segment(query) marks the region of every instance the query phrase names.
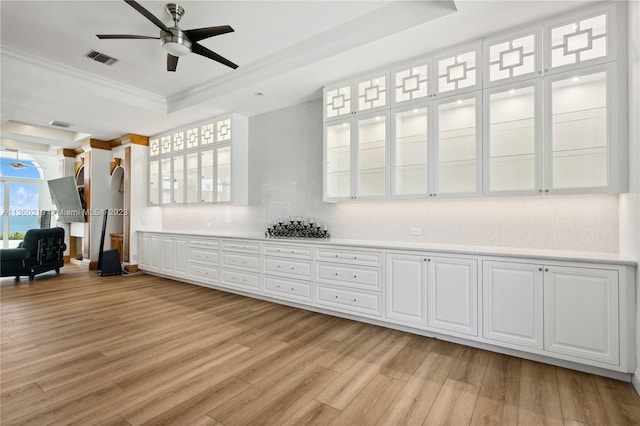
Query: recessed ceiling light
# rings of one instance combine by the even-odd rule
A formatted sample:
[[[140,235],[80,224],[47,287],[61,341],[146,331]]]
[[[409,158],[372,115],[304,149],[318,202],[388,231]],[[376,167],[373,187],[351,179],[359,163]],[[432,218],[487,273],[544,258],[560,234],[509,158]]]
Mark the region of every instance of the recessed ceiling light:
[[[510,94],[514,94],[515,93],[515,89],[510,89],[509,92]]]
[[[576,82],[580,80],[581,79],[577,76],[574,77],[573,76],[571,80],[574,82]]]
[[[257,96],[264,96],[264,93],[262,92],[255,92],[254,95]]]
[[[68,128],[72,126],[72,124],[64,122],[53,120],[49,122],[49,125],[62,128]]]

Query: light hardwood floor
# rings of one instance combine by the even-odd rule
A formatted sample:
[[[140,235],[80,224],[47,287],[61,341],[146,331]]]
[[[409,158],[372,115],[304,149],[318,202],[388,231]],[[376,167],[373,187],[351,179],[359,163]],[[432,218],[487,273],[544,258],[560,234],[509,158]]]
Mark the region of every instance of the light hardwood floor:
[[[410,334],[145,275],[100,277],[79,267],[63,267],[61,275],[43,274],[30,284],[26,278],[16,285],[11,278],[1,280],[1,425],[90,424],[111,425],[167,424],[178,425],[290,425],[313,424],[323,425],[516,424],[619,425],[640,424],[640,398],[630,384]]]

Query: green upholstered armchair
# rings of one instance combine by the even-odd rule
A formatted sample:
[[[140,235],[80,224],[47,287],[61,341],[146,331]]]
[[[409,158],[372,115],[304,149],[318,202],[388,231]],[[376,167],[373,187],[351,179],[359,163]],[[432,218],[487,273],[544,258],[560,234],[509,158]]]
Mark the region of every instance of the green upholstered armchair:
[[[9,249],[0,249],[0,274],[2,277],[13,276],[18,280],[20,276],[29,276],[30,281],[34,279],[35,275],[46,271],[55,270],[58,274],[60,269],[64,264],[64,252],[66,248],[64,241],[64,228],[35,229],[28,230],[23,240],[17,248]]]

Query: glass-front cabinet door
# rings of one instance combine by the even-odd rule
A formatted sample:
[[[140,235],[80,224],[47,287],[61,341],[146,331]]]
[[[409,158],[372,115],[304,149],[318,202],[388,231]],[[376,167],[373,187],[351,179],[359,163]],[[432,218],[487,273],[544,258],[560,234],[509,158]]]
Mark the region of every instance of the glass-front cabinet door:
[[[538,77],[542,74],[541,31],[537,29],[525,30],[507,36],[485,40],[483,45],[484,63],[484,88]]]
[[[173,194],[172,201],[174,203],[184,203],[185,197],[185,175],[184,164],[185,158],[181,155],[179,156],[173,157],[173,186],[172,190]]]
[[[429,73],[431,69],[431,60],[427,58],[422,60],[418,61],[395,68],[391,70],[391,83],[392,105],[394,106],[406,104],[427,99],[430,93]]]
[[[160,184],[161,180],[160,171],[160,162],[157,158],[156,160],[149,160],[149,205],[158,205],[160,197]]]
[[[325,147],[324,151],[325,157],[325,200],[329,200],[333,201],[350,199],[352,196],[352,165],[351,146],[352,138],[353,120],[344,120],[346,121],[335,122],[330,124],[325,127]]]
[[[200,151],[200,186],[201,190],[200,192],[201,202],[214,202],[217,190],[215,184],[215,172],[214,167],[215,163],[214,155],[215,151],[212,149],[208,150]]]
[[[355,197],[359,199],[364,198],[386,198],[388,192],[387,189],[387,151],[388,145],[387,129],[388,113],[381,113],[372,116],[362,117],[357,120],[357,132],[356,136],[357,154],[356,160],[358,173],[357,177]]]
[[[608,118],[612,116],[609,93],[609,79],[611,67],[601,67],[558,75],[545,81],[545,92],[550,103],[547,107],[545,121],[549,124],[546,129],[545,146],[546,158],[545,189],[551,192],[576,191],[581,189],[587,192],[600,191],[610,185],[609,155],[610,157]]]
[[[231,147],[229,146],[218,148],[216,153],[217,173],[217,202],[227,202],[231,201]]]
[[[485,142],[484,147],[484,193],[489,194],[524,194],[542,191],[542,154],[540,124],[541,111],[540,98],[540,81],[533,81],[514,86],[503,86],[486,91],[484,95]]]
[[[480,180],[481,124],[481,94],[477,92],[456,97],[442,99],[435,103],[437,116],[435,133],[437,139],[434,144],[435,152],[435,183],[433,195],[474,195],[480,193]]]
[[[198,160],[198,153],[194,152],[186,155],[186,203],[196,203],[199,201],[198,194],[199,187]]]
[[[161,160],[161,204],[167,204],[172,202],[172,179],[171,174],[172,162],[171,158],[165,158]]]
[[[391,120],[392,129],[391,146],[392,168],[391,166],[392,198],[426,197],[430,192],[431,179],[430,175],[431,171],[429,149],[430,142],[429,135],[429,120],[430,116],[428,106],[424,104],[392,111]]]

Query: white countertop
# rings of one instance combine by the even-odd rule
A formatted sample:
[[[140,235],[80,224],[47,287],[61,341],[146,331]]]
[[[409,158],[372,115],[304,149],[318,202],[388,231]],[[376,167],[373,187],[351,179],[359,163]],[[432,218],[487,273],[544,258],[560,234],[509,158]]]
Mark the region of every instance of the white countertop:
[[[236,233],[232,234],[214,233],[188,233],[176,231],[139,230],[138,232],[181,235],[199,237],[231,238],[273,243],[300,244],[317,244],[391,250],[405,250],[440,253],[447,253],[478,256],[495,256],[559,261],[588,262],[622,265],[637,266],[637,261],[623,256],[617,253],[559,250],[470,245],[461,245],[434,243],[416,243],[397,241],[332,239],[304,239],[266,238],[262,235]]]

